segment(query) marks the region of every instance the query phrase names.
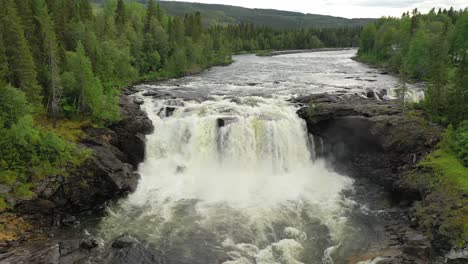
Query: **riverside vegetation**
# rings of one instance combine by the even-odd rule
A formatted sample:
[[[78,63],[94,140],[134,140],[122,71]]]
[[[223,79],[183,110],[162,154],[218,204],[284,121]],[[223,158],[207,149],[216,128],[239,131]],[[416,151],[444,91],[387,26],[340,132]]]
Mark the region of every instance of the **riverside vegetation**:
[[[246,24],[222,26],[203,27],[200,13],[187,14],[183,17],[173,17],[166,14],[154,0],[148,1],[146,5],[131,1],[113,0],[97,5],[88,0],[0,0],[0,65],[0,186],[0,212],[14,209],[14,201],[35,198],[34,184],[51,175],[66,175],[79,167],[93,153],[86,149],[80,149],[77,144],[86,136],[83,130],[90,127],[105,127],[120,120],[119,98],[121,90],[134,82],[179,76],[189,73],[193,73],[214,65],[231,64],[231,54],[265,49],[289,49],[356,45],[360,27],[349,27],[284,31]]]
[[[452,245],[462,248],[468,243],[468,199],[466,195],[468,191],[468,10],[457,11],[452,8],[448,10],[433,9],[427,14],[422,14],[416,9],[405,14],[400,18],[383,18],[365,27],[361,35],[361,43],[358,55],[358,60],[385,67],[404,76],[426,82],[425,100],[414,106],[414,111],[422,112],[426,122],[438,123],[447,128],[437,150],[420,162],[417,169],[408,174],[405,184],[417,190],[423,198],[417,205],[418,220],[434,241],[449,241]]]

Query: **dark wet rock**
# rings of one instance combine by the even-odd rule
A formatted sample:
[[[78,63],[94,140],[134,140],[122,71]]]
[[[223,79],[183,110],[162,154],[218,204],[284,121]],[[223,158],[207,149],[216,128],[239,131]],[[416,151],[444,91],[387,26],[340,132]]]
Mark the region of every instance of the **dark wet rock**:
[[[376,98],[376,94],[374,90],[370,89],[369,88],[366,92],[367,99],[368,98]]]
[[[450,252],[446,254],[445,259],[445,263],[450,264],[464,264],[468,263],[468,248],[464,248],[466,249],[458,250],[451,250]]]
[[[233,117],[225,117],[221,118],[218,118],[217,121],[217,127],[220,128],[232,123],[236,122],[237,120],[237,118]]]
[[[97,241],[95,239],[91,238],[87,238],[83,240],[82,240],[80,244],[80,247],[84,249],[92,249],[97,247],[98,245]]]
[[[69,240],[61,241],[60,244],[60,256],[65,256],[71,253],[72,252],[80,249],[80,245],[81,241],[77,239],[73,240]]]
[[[139,105],[143,105],[144,104],[144,100],[143,100],[139,98],[136,98],[132,101],[136,104]]]
[[[298,111],[299,116],[306,120],[309,132],[324,139],[327,147],[326,154],[338,168],[355,177],[367,177],[393,191],[398,187],[397,183],[401,178],[402,172],[406,171],[433,149],[440,139],[440,128],[427,126],[419,119],[405,116],[395,103],[367,99],[356,96],[345,98],[338,98],[336,102],[331,100],[325,101],[313,107],[304,107]],[[311,97],[297,101],[310,100]],[[311,99],[324,97],[315,96]]]
[[[217,118],[217,126],[220,127],[224,127],[225,125],[226,124],[224,119],[219,118],[218,120]]]
[[[152,97],[160,95],[160,93],[155,91],[148,91],[142,94],[143,96]]]
[[[11,264],[16,263],[20,264],[21,263],[48,264],[61,264],[60,259],[60,245],[57,243],[47,243],[45,244],[36,244],[25,247],[18,248],[13,251],[4,254],[0,254],[0,263]]]
[[[128,235],[124,235],[116,239],[112,245],[112,249],[108,254],[104,263],[115,264],[147,264],[160,263],[158,254],[152,251],[150,247],[132,237]]]
[[[128,162],[135,167],[144,160],[145,152],[145,139],[144,135],[152,133],[154,129],[153,125],[151,121],[144,112],[140,109],[140,105],[136,104],[131,96],[123,96],[120,103],[121,109],[122,120],[118,123],[111,126],[109,128],[116,133],[116,139],[111,143],[128,156]]]
[[[164,103],[167,104],[169,106],[182,107],[186,106],[185,105],[184,101],[179,99],[171,99],[173,100],[168,100]]]
[[[133,244],[137,242],[137,240],[129,235],[122,235],[115,240],[112,245],[113,248],[124,248],[132,246]]]
[[[388,94],[388,91],[385,89],[380,90],[378,93],[378,97],[379,95],[380,99],[384,99]]]
[[[77,221],[76,217],[72,215],[68,215],[64,217],[61,222],[62,222],[62,224],[66,226],[70,226],[76,224],[78,222],[79,224],[79,221]]]
[[[403,247],[403,251],[407,256],[414,257],[418,259],[429,259],[434,254],[432,246],[429,240],[423,235],[421,233],[410,230],[405,235],[406,240]]]
[[[176,109],[175,107],[165,107],[164,109],[165,113],[165,117],[169,117],[173,115],[173,114]]]
[[[51,264],[85,263],[87,262],[82,262],[90,256],[90,248],[83,248],[83,241],[79,239],[62,239],[64,240],[46,241],[42,240],[33,242],[30,242],[16,248],[6,253],[0,255],[0,263],[11,264],[18,263]]]

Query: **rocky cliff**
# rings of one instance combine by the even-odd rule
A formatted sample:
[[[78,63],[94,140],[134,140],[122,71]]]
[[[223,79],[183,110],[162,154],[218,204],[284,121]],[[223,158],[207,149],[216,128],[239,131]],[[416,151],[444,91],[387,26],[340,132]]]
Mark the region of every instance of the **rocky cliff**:
[[[145,135],[153,131],[152,122],[140,108],[142,102],[132,95],[134,91],[126,90],[121,98],[121,121],[107,128],[90,128],[84,129],[87,135],[85,139],[80,142],[78,146],[91,150],[92,156],[77,170],[66,176],[60,175],[52,176],[36,184],[34,191],[37,195],[34,199],[25,201],[18,201],[15,206],[14,214],[6,212],[2,217],[3,226],[12,229],[11,237],[18,237],[8,242],[4,241],[0,243],[0,253],[5,252],[12,245],[17,245],[22,241],[37,237],[47,240],[39,246],[29,245],[0,256],[0,263],[18,263],[22,261],[26,263],[57,263],[64,256],[61,252],[71,247],[75,250],[96,246],[93,241],[84,241],[74,240],[57,242],[50,239],[53,229],[62,226],[70,226],[86,218],[86,215],[94,214],[102,209],[105,204],[123,196],[135,190],[140,176],[135,171],[139,163],[143,161],[145,154]],[[44,258],[43,262],[35,257]]]
[[[418,164],[435,149],[441,138],[442,128],[427,122],[418,110],[405,110],[395,101],[382,101],[376,96],[368,95],[369,98],[355,95],[351,96],[334,96],[326,94],[318,94],[292,100],[301,107],[297,114],[306,121],[309,132],[314,135],[315,145],[323,148],[318,147],[318,154],[328,161],[339,171],[359,180],[368,180],[384,188],[391,196],[391,204],[383,208],[386,234],[393,241],[370,253],[382,256],[382,252],[390,257],[389,263],[465,263],[468,259],[466,252],[450,250],[453,245],[448,239],[442,237],[438,228],[429,229],[420,221],[422,210],[420,210],[429,199],[434,199],[433,193],[440,193],[437,189],[428,191],[426,186],[419,186],[413,182],[409,176],[420,169]],[[450,200],[439,196],[437,205],[444,207],[444,213],[434,213],[429,216],[435,222],[451,221],[450,217],[455,213],[450,204],[442,205]]]

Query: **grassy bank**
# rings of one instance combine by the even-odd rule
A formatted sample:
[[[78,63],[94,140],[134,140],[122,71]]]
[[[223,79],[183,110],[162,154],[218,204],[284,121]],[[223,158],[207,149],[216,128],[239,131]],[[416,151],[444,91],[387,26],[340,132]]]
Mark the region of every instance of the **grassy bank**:
[[[465,167],[457,151],[452,148],[457,135],[449,131],[445,133],[444,140],[439,144],[438,149],[429,155],[422,161],[418,165],[417,169],[408,175],[405,180],[405,184],[410,187],[419,190],[423,199],[416,204],[416,214],[419,225],[425,229],[427,234],[433,241],[437,245],[443,248],[449,245],[459,248],[464,248],[468,242],[468,167]]]

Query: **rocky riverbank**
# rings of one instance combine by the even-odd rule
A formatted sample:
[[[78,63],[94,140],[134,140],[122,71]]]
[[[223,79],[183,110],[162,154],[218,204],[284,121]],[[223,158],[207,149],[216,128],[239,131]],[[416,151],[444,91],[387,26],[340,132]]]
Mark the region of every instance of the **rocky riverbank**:
[[[381,259],[381,263],[464,263],[463,255],[456,253],[446,255],[448,243],[434,238],[417,220],[415,204],[425,198],[421,191],[407,183],[407,174],[417,169],[417,164],[433,150],[441,138],[441,129],[424,121],[417,111],[408,111],[404,113],[395,101],[380,101],[380,96],[369,92],[367,98],[356,95],[339,96],[324,94],[314,95],[293,99],[293,103],[301,106],[298,115],[306,120],[309,132],[314,135],[315,144],[318,155],[326,158],[336,170],[355,178],[355,193],[350,195],[359,203],[367,203],[372,211],[378,211],[387,237],[378,245],[373,245],[367,252],[347,258],[349,263]],[[16,240],[3,246],[0,256],[0,263],[75,263],[96,253],[97,241],[83,234],[82,229],[75,230],[76,224],[92,220],[92,216],[98,215],[105,204],[118,198],[135,189],[139,176],[134,170],[145,154],[145,135],[154,130],[151,122],[140,108],[142,102],[130,95],[135,91],[128,90],[122,98],[122,121],[108,128],[87,128],[87,139],[81,142],[82,146],[93,150],[93,156],[80,170],[68,177],[53,177],[37,187],[38,198],[16,205],[22,217],[8,215],[7,227],[21,229]],[[114,263],[156,263],[158,254],[147,247],[145,243],[123,233],[112,245],[111,250],[102,258]],[[151,97],[158,94],[146,94]]]
[[[135,190],[140,176],[135,171],[138,164],[145,158],[145,135],[153,131],[152,123],[140,108],[142,102],[132,95],[135,91],[129,89],[125,91],[120,101],[122,121],[107,128],[85,128],[86,138],[79,143],[80,147],[92,150],[92,156],[77,170],[67,176],[59,175],[52,176],[36,184],[34,191],[37,195],[34,199],[16,202],[14,212],[7,212],[1,215],[3,237],[0,246],[0,263],[70,263],[71,252],[77,252],[89,249],[97,246],[96,241],[89,240],[79,235],[68,234],[66,239],[60,238],[61,228],[72,226],[97,214],[101,211],[105,204],[113,201]]]
[[[435,149],[437,144],[441,139],[441,128],[425,121],[418,111],[403,111],[396,101],[381,101],[378,95],[369,92],[368,99],[358,95],[336,96],[325,94],[313,95],[292,100],[303,107],[297,113],[306,121],[309,132],[315,136],[315,144],[323,143],[324,148],[317,153],[324,157],[338,170],[357,179],[357,184],[362,181],[370,181],[385,189],[391,196],[390,204],[375,208],[384,212],[382,216],[386,223],[385,229],[390,242],[362,256],[356,256],[356,260],[374,259],[378,256],[387,256],[387,263],[467,263],[466,255],[461,251],[450,251],[452,244],[446,239],[441,239],[438,230],[427,230],[419,220],[421,216],[417,214],[421,203],[431,194],[427,191],[423,192],[411,182],[409,175],[418,170],[418,164]],[[434,214],[430,216],[439,222],[445,221],[443,214]]]

